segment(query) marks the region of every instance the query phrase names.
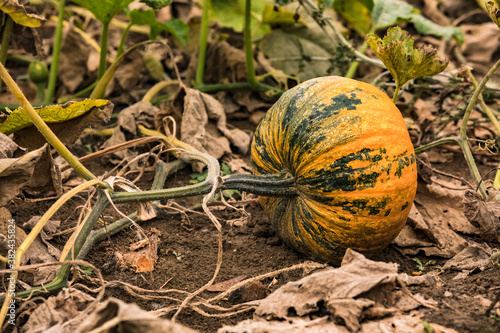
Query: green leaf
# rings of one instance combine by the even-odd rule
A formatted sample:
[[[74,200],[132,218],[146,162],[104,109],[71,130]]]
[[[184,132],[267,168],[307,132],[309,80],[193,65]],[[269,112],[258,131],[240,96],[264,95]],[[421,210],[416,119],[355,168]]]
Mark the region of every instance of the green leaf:
[[[184,45],[186,45],[188,40],[189,30],[189,26],[180,19],[173,18],[168,21],[163,23],[158,21],[157,24],[151,27],[151,37],[156,38],[159,32],[166,31],[170,33]]]
[[[151,25],[155,23],[156,23],[156,16],[154,11],[152,10],[146,10],[134,9],[127,15],[129,15],[131,24],[136,25]]]
[[[386,66],[393,76],[398,87],[400,87],[410,80],[415,78],[437,74],[444,70],[448,66],[448,61],[439,59],[436,55],[437,51],[431,47],[425,48],[414,49],[414,42],[407,32],[397,27],[393,27],[388,30],[386,35],[383,40],[374,34],[368,34],[365,39],[370,47]]]
[[[431,34],[443,38],[447,40],[453,38],[461,45],[463,42],[464,36],[462,30],[458,27],[445,27],[438,25],[435,23],[422,16],[418,10],[411,5],[401,0],[374,0],[374,5],[372,15],[373,24],[372,27],[372,31],[396,25],[403,22],[412,22],[418,31],[423,34]]]
[[[492,1],[488,1],[485,5],[487,11],[490,16],[490,17],[495,24],[500,28],[500,11]]]
[[[372,10],[375,3],[371,0],[370,1],[364,0],[335,0],[333,4],[333,8],[362,36],[366,35],[370,31],[372,24]]]
[[[83,265],[78,266],[80,267],[80,268],[86,275],[91,276],[93,272],[94,269],[92,267]]]
[[[45,19],[34,14],[30,14],[26,12],[25,7],[16,0],[0,0],[0,10],[4,12],[11,17],[14,22],[20,25],[35,28],[41,26],[42,21],[45,21]]]
[[[189,31],[189,26],[185,23],[179,19],[173,18],[169,21],[165,22],[160,22],[156,20],[156,16],[154,10],[143,10],[133,9],[129,14],[130,19],[132,24],[139,25],[149,25],[151,28],[150,39],[154,39],[163,31],[168,31],[184,45],[188,44],[187,43]]]
[[[61,123],[80,116],[86,113],[96,107],[104,107],[108,105],[110,101],[98,99],[95,100],[87,99],[79,102],[70,102],[63,105],[53,105],[39,108],[35,108],[35,110],[46,123]],[[7,135],[16,132],[33,124],[31,120],[25,114],[20,108],[18,108],[12,112],[3,123],[0,123],[0,132],[1,132]]]
[[[339,43],[324,38],[324,33],[318,25],[311,25],[308,27],[295,27],[288,29],[274,29],[260,40],[259,47],[268,58],[273,68],[283,71],[286,75],[298,78],[301,82],[311,78],[328,75],[339,75],[346,70],[346,59],[342,58],[346,52],[339,49]]]
[[[244,21],[245,0],[211,0],[210,7],[210,16],[211,20],[216,21],[222,26],[231,28],[239,32],[243,31]],[[251,30],[254,31],[260,24],[257,18],[263,11],[266,4],[266,0],[253,0],[251,5]]]
[[[419,14],[412,14],[411,20],[415,27],[421,34],[430,35],[434,35],[448,40],[452,38],[460,45],[462,45],[464,41],[464,34],[460,27],[445,26],[441,26],[433,22]]]
[[[229,165],[225,163],[221,163],[221,170],[222,176],[224,176],[232,174],[232,173],[231,169]]]
[[[96,18],[96,19],[105,24],[109,23],[114,16],[118,13],[125,9],[133,0],[74,0],[72,1],[89,10]]]
[[[157,10],[170,5],[170,3],[171,5],[173,0],[140,0],[141,3],[144,3],[151,8]]]
[[[372,12],[372,22],[373,30],[381,29],[401,23],[410,21],[412,15],[417,13],[419,11],[409,4],[400,0],[374,0],[374,4]]]

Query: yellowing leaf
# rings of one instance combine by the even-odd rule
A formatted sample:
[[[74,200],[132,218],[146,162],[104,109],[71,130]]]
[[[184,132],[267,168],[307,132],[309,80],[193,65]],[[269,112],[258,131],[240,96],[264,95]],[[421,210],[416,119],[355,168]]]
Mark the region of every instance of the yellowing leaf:
[[[61,123],[80,116],[86,113],[96,107],[102,108],[111,103],[107,100],[97,99],[95,100],[88,99],[78,102],[71,102],[61,105],[53,105],[34,109],[46,123]],[[0,132],[8,135],[15,132],[32,125],[31,120],[24,114],[20,108],[18,108],[12,112],[3,123],[0,123]]]
[[[437,51],[431,47],[415,49],[413,40],[407,32],[397,27],[393,27],[388,30],[386,35],[383,40],[374,34],[368,34],[366,40],[370,47],[386,66],[393,76],[398,87],[400,87],[410,80],[415,78],[437,74],[444,70],[448,64],[448,60],[442,60],[436,56]]]
[[[362,36],[366,35],[370,30],[372,26],[372,13],[371,13],[374,4],[373,1],[355,0],[336,0],[333,4],[334,8],[349,24],[351,26],[356,29],[358,33]]]
[[[486,8],[486,9],[490,16],[493,22],[500,28],[500,11],[497,7],[492,1],[489,1],[485,4]]]
[[[18,0],[0,0],[0,10],[4,12],[10,16],[15,23],[25,26],[35,28],[41,26],[41,22],[45,19],[34,14],[27,13],[23,5],[19,4]]]
[[[299,23],[305,26],[306,25],[303,19],[294,12],[283,9],[282,8],[269,5],[265,5],[262,14],[262,23],[269,24],[282,24],[291,25]]]

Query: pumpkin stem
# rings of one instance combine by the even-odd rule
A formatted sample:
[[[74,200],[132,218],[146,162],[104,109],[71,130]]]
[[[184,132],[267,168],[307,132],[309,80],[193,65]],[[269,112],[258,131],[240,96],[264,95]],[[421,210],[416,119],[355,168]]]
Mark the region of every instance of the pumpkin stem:
[[[247,174],[233,174],[228,176],[223,179],[223,183],[220,188],[223,190],[230,189],[243,191],[263,196],[276,197],[283,197],[296,196],[298,193],[295,178],[287,172],[284,171],[276,174],[255,175]]]

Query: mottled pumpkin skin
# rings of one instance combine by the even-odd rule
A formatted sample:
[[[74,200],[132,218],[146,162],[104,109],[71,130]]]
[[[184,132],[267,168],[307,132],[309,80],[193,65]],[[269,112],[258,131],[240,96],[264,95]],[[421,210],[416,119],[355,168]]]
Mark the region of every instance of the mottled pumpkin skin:
[[[280,198],[260,197],[261,202],[268,214],[277,233],[288,245],[316,260],[339,264],[347,247],[368,255],[384,249],[398,234],[404,226],[416,193],[417,177],[414,149],[401,114],[388,96],[377,88],[369,84],[341,77],[323,77],[307,81],[286,92],[266,114],[256,131],[252,145],[252,165],[255,174],[273,174],[285,171],[294,176],[299,194],[294,197]]]

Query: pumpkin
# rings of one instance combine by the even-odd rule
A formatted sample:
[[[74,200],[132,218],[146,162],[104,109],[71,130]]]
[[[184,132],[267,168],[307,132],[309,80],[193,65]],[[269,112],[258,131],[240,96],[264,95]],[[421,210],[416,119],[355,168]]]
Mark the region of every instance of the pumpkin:
[[[322,77],[309,80],[285,92],[266,114],[256,130],[251,149],[253,171],[255,175],[286,174],[294,178],[297,194],[291,197],[258,197],[280,238],[291,247],[315,260],[339,264],[348,247],[369,256],[385,248],[398,234],[404,226],[415,196],[417,184],[417,171],[413,146],[401,114],[390,98],[379,89],[369,84],[341,77]]]

